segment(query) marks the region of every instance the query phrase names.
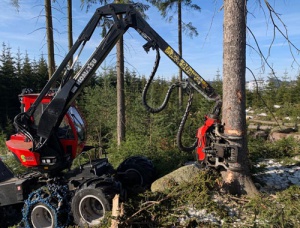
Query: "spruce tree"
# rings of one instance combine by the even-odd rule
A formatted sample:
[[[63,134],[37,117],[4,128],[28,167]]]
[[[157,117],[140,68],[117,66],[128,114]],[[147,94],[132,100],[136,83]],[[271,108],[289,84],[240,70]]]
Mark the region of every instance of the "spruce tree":
[[[3,43],[2,48],[2,53],[0,57],[0,95],[1,99],[0,114],[0,123],[2,127],[6,124],[7,119],[11,119],[15,116],[19,109],[16,107],[19,107],[18,95],[20,92],[20,83],[18,83],[18,78],[16,74],[15,60],[11,53],[11,48]]]
[[[26,51],[25,55],[21,69],[20,81],[21,81],[22,88],[30,88],[35,89],[31,87],[34,85],[33,84],[33,75],[32,66],[27,52]]]

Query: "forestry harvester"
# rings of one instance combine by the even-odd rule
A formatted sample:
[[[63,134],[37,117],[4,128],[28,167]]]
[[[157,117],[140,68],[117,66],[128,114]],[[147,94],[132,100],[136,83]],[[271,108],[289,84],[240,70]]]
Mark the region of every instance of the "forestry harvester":
[[[17,133],[11,136],[6,145],[20,163],[30,171],[16,177],[0,159],[0,227],[10,226],[21,210],[21,218],[25,227],[65,227],[72,223],[81,226],[99,226],[107,211],[111,211],[112,198],[118,193],[123,201],[126,197],[126,191],[139,188],[144,189],[150,186],[155,177],[154,166],[150,160],[142,156],[129,157],[115,170],[106,158],[90,158],[88,162],[72,170],[70,168],[74,159],[93,148],[86,145],[86,125],[85,121],[75,104],[75,100],[118,41],[129,28],[135,29],[147,42],[143,47],[147,53],[151,48],[157,52],[157,59],[154,70],[145,88],[143,95],[144,106],[152,113],[160,110],[148,107],[145,99],[147,90],[155,73],[159,59],[159,50],[163,51],[174,63],[182,69],[189,78],[187,81],[178,83],[171,87],[181,86],[198,91],[209,100],[216,102],[213,111],[206,116],[204,125],[198,129],[196,144],[190,148],[180,148],[184,150],[196,149],[197,162],[208,166],[230,168],[230,163],[236,163],[237,148],[231,145],[223,134],[223,127],[220,122],[219,117],[221,106],[221,98],[208,83],[145,21],[134,5],[130,4],[111,4],[98,8],[60,65],[40,93],[34,93],[28,89],[24,89],[19,97],[22,112],[15,117],[14,124]],[[74,72],[73,67],[68,68],[68,64],[73,55],[77,54],[77,60],[96,27],[107,18],[113,19],[111,28],[87,61],[78,72]],[[178,137],[181,137],[181,132],[187,115],[185,115],[180,126]],[[53,87],[60,80],[60,86],[54,90]]]

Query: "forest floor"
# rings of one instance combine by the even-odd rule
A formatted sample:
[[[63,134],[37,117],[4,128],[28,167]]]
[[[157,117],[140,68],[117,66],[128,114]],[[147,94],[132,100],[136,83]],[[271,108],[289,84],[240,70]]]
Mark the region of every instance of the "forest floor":
[[[257,198],[251,199],[244,197],[237,197],[215,191],[211,199],[216,202],[220,207],[226,210],[225,216],[219,213],[212,212],[208,213],[205,209],[199,211],[190,210],[191,218],[195,219],[200,226],[197,225],[193,227],[300,227],[300,157],[296,156],[292,158],[288,156],[280,159],[258,159],[251,167],[253,180],[260,194]],[[274,121],[269,121],[258,119],[250,119],[248,127],[249,130],[262,130],[268,132],[278,128],[278,122]],[[296,125],[294,123],[281,123],[279,129],[292,128]]]
[[[240,228],[253,227],[300,227],[300,167],[298,163],[298,158],[295,158],[293,163],[288,163],[282,160],[270,159],[261,160],[253,166],[253,178],[256,185],[261,194],[256,199],[250,199],[246,197],[240,197],[224,194],[218,191],[213,191],[208,194],[212,196],[209,200],[217,205],[218,209],[212,210],[210,206],[201,208],[196,208],[192,206],[187,206],[182,209],[181,215],[177,217],[176,225],[160,226],[161,227],[179,228],[180,227],[236,227]],[[166,212],[166,216],[173,211],[172,207],[169,212]],[[154,226],[144,226],[147,227],[156,227]],[[140,226],[131,226],[135,228]]]
[[[261,160],[253,166],[253,179],[260,193],[256,198],[238,197],[214,191],[212,195],[212,200],[226,213],[221,213],[217,211],[208,210],[205,208],[199,210],[192,207],[188,208],[187,215],[181,219],[182,227],[300,227],[300,205],[300,168],[298,158],[294,158],[292,162],[287,162],[283,160],[271,159]]]
[[[283,160],[269,159],[261,160],[253,165],[253,179],[257,187],[261,194],[257,198],[251,199],[246,197],[239,197],[226,194],[214,190],[206,195],[211,195],[207,203],[211,205],[210,201],[215,204],[214,209],[210,206],[201,208],[186,205],[178,217],[176,222],[167,226],[164,225],[159,227],[168,227],[172,228],[187,227],[247,227],[300,227],[300,168],[297,156],[292,162],[287,162]],[[166,215],[172,212],[172,208]],[[154,226],[144,226],[147,227],[156,227]]]

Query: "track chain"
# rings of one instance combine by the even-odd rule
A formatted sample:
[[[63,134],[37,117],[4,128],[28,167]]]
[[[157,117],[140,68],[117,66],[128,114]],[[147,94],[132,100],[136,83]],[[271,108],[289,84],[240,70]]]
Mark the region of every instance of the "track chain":
[[[27,200],[25,200],[23,209],[22,209],[24,228],[32,228],[31,217],[31,212],[34,206],[39,203],[43,203],[45,205],[50,209],[56,213],[56,216],[54,216],[54,227],[58,228],[62,228],[70,224],[72,220],[70,212],[70,203],[71,194],[69,190],[67,185],[63,185],[59,183],[48,183],[47,185],[40,188],[36,190],[29,195]]]

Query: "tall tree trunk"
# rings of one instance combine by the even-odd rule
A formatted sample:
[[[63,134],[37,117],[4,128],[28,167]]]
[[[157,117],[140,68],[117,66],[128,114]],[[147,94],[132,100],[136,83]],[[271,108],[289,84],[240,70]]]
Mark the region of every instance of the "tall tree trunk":
[[[45,0],[45,6],[46,24],[46,30],[47,40],[48,58],[48,72],[49,78],[51,77],[55,70],[54,48],[53,27],[52,20],[52,15],[51,0]]]
[[[253,195],[257,193],[255,186],[252,181],[250,176],[247,145],[246,132],[245,107],[245,80],[246,58],[246,0],[224,0],[224,20],[223,43],[223,109],[222,114],[223,122],[225,125],[225,134],[231,136],[230,142],[238,147],[238,154],[237,163],[231,164],[229,170],[222,172],[224,183],[223,187],[230,193],[239,195],[244,194]]]
[[[117,59],[117,67],[116,65],[117,73],[117,142],[118,146],[120,146],[122,141],[125,139],[125,103],[124,82],[124,52],[123,37],[121,37],[117,43],[116,45]],[[118,0],[116,0],[116,4],[117,3],[121,2]]]
[[[181,4],[181,0],[178,0],[178,52],[181,57],[182,55],[182,19]],[[181,109],[183,101],[182,87],[179,87],[179,106]],[[179,69],[179,73],[178,78],[181,83],[182,80],[182,71],[180,67]]]
[[[72,15],[72,0],[67,0],[67,14],[68,26],[67,24],[68,30],[68,46],[69,50],[72,48],[73,44],[73,36]],[[73,57],[72,57],[69,62],[70,67],[72,66],[73,62]]]

